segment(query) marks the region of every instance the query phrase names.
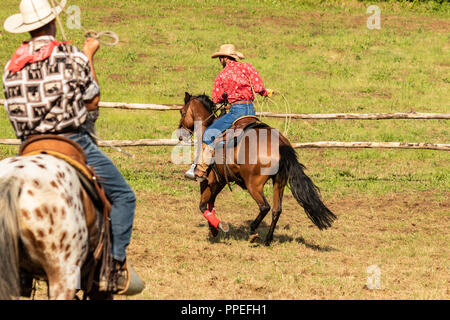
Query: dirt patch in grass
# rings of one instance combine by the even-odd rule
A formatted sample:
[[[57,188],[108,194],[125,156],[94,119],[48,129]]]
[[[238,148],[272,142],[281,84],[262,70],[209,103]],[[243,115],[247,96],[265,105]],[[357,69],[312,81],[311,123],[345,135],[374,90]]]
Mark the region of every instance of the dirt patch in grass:
[[[392,94],[388,92],[382,91],[377,90],[371,91],[360,90],[357,95],[362,97],[366,97],[369,96],[378,98],[389,99],[392,97]]]
[[[150,55],[145,53],[141,53],[143,52],[137,54],[138,58],[142,59],[143,60],[150,57]]]
[[[142,75],[136,75],[133,77],[133,81],[130,81],[130,84],[133,85],[150,85],[152,80],[148,79],[148,75],[144,75],[140,74]]]
[[[110,76],[109,74],[109,78],[115,81],[119,81],[127,79],[126,78],[126,76],[122,74],[111,74]]]
[[[284,17],[270,16],[261,18],[261,25],[272,26],[278,26],[297,29],[301,25],[309,26],[317,31],[313,31],[318,34],[323,33],[332,32],[332,26],[336,26],[351,29],[366,29],[367,20],[370,15],[365,14],[365,9],[362,14],[354,15],[339,13],[322,12],[318,11],[308,12],[299,12],[294,16],[282,16]],[[450,24],[449,20],[426,17],[409,17],[381,13],[381,28],[395,28],[396,31],[406,33],[416,32],[420,30],[426,32],[448,33],[450,29]],[[322,32],[317,29],[325,28]]]
[[[178,72],[182,72],[186,71],[187,68],[184,66],[173,66],[172,68],[171,66],[171,71]]]
[[[299,44],[299,45],[292,44],[288,44],[287,47],[294,50],[302,51],[306,51],[308,48],[307,46]]]
[[[112,24],[123,23],[124,21],[135,20],[140,20],[145,19],[150,17],[146,15],[131,15],[119,12],[114,12],[107,16],[105,16],[100,18],[100,21],[105,24]]]
[[[427,32],[448,33],[448,30],[450,30],[450,23],[448,20],[432,18],[428,17],[408,17],[392,15],[385,15],[381,14],[381,28],[394,28],[398,33],[402,34],[421,31]]]
[[[317,70],[309,70],[307,71],[303,71],[304,74],[309,76],[321,78],[323,79],[328,78],[331,76],[330,72],[323,71]]]

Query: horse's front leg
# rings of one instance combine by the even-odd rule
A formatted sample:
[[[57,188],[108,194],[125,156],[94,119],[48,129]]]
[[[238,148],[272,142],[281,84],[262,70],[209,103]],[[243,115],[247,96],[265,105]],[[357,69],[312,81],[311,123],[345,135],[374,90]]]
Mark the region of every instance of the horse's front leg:
[[[215,215],[215,211],[214,206],[216,198],[225,185],[216,181],[215,178],[209,177],[213,179],[204,180],[200,185],[201,197],[199,208],[205,218],[208,221],[210,234],[212,237],[216,237],[218,234],[218,228],[225,232],[229,231],[228,230],[228,225],[224,222],[220,221]]]

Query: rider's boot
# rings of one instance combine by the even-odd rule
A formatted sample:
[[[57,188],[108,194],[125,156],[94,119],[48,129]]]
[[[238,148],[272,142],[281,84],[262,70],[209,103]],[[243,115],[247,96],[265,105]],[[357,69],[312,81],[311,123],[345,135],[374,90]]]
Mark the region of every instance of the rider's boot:
[[[206,179],[207,171],[210,164],[211,163],[214,151],[214,147],[211,146],[207,144],[203,143],[202,148],[202,152],[200,162],[195,167],[195,164],[191,166],[191,168],[185,173],[185,177],[194,180],[202,181]]]

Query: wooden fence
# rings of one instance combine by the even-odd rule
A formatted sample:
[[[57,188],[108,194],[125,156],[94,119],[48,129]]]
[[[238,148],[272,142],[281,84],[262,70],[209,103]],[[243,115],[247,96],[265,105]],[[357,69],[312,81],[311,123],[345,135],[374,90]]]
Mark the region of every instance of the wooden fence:
[[[294,148],[374,148],[397,149],[420,149],[439,150],[450,151],[450,144],[417,143],[397,142],[349,142],[327,141],[321,141],[317,142],[295,143],[292,144]],[[177,146],[180,142],[175,139],[139,139],[137,140],[103,140],[99,141],[99,146],[104,147],[122,147],[145,146]],[[19,145],[21,140],[15,139],[0,139],[0,145]]]
[[[418,113],[414,112],[406,113],[369,113],[365,114],[357,113],[308,114],[283,114],[268,112],[257,112],[258,116],[275,118],[294,119],[348,119],[371,120],[394,119],[450,119],[450,113]],[[398,149],[420,149],[441,150],[450,151],[450,144],[419,143],[397,142],[349,142],[327,141],[320,141],[318,142],[293,143],[293,148],[375,148]],[[99,145],[106,147],[153,146],[176,146],[180,141],[172,139],[139,139],[137,140],[109,140],[99,141]],[[99,106],[103,108],[116,108],[134,110],[154,110],[159,111],[180,110],[183,105],[171,104],[162,105],[160,104],[146,104],[111,102],[100,102]],[[0,139],[0,145],[17,145],[21,142],[16,139]],[[5,103],[0,98],[0,104]]]
[[[406,113],[372,113],[368,114],[356,113],[341,113],[319,114],[274,113],[272,112],[257,112],[258,116],[274,118],[306,119],[351,119],[370,120],[393,119],[450,119],[450,113],[418,113],[414,112]],[[153,110],[157,111],[178,110],[182,109],[182,105],[174,104],[142,104],[132,103],[110,102],[100,102],[99,106],[103,108],[116,108],[134,110]]]
[[[297,113],[284,113],[262,112],[257,112],[258,116],[273,118],[307,119],[347,119],[372,120],[395,119],[450,119],[450,113],[419,113],[415,112],[403,113],[342,113],[317,114]],[[133,110],[148,110],[161,111],[180,110],[183,105],[175,104],[143,104],[133,103],[111,102],[100,102],[99,106],[103,108],[115,108]],[[0,100],[0,104],[4,105],[4,100]]]

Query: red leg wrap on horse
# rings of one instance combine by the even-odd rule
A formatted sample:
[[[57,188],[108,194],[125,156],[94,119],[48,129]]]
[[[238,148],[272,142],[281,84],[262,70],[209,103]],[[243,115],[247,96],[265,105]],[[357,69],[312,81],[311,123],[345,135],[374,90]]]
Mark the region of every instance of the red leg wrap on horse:
[[[215,213],[214,208],[212,211],[206,210],[203,214],[203,215],[208,221],[208,222],[216,228],[217,228],[220,222],[220,221],[215,215]]]

